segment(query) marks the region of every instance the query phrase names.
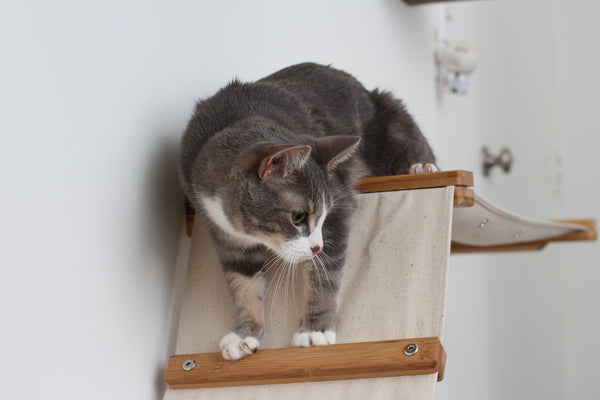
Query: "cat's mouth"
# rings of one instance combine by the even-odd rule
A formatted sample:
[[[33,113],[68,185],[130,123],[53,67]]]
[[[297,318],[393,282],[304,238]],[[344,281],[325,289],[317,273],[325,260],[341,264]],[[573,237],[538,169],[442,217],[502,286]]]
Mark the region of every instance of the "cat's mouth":
[[[278,252],[282,258],[291,262],[298,262],[309,261],[317,256],[323,250],[321,246],[318,247],[299,249],[292,246],[286,244],[282,250]]]

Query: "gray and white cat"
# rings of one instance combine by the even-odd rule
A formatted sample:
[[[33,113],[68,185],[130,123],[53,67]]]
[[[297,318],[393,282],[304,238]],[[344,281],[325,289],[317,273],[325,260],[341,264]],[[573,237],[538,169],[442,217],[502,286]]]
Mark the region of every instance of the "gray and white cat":
[[[310,274],[306,311],[292,340],[294,347],[336,343],[337,292],[342,278],[350,223],[354,207],[354,183],[361,177],[437,171],[435,158],[423,135],[402,104],[388,93],[376,90],[369,92],[352,76],[342,71],[311,63],[290,66],[254,83],[232,82],[213,96],[198,103],[182,140],[181,173],[184,191],[196,209],[204,215],[217,249],[236,309],[236,323],[232,331],[224,336],[220,343],[224,359],[239,359],[255,352],[259,347],[264,325],[263,300],[266,288],[265,267],[280,262],[286,266],[306,265]]]

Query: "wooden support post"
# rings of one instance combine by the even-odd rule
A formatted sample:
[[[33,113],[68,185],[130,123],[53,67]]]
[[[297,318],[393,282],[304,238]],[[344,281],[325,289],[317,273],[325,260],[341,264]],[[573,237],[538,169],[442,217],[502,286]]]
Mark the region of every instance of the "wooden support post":
[[[360,193],[382,192],[389,191],[417,189],[451,186],[461,186],[466,187],[473,186],[473,175],[471,171],[457,170],[451,171],[443,171],[431,173],[401,175],[370,177],[359,179],[356,186],[356,190]]]
[[[165,373],[165,379],[171,388],[177,389],[251,385],[382,377],[438,373],[438,381],[442,379],[445,365],[445,351],[437,337],[340,344],[302,348],[285,348],[260,350],[255,354],[238,361],[228,361],[223,359],[221,353],[178,355],[170,357]],[[406,347],[415,343],[419,348],[413,355],[405,354]]]

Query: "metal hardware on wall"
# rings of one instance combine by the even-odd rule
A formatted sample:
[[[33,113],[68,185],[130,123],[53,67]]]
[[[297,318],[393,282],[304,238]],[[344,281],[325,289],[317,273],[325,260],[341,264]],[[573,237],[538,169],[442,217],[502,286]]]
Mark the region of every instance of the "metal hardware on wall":
[[[485,177],[489,176],[490,170],[496,165],[500,166],[502,170],[507,174],[510,170],[512,165],[513,159],[512,155],[509,149],[505,147],[501,151],[497,156],[492,155],[488,148],[484,146],[482,149],[483,163],[483,173]]]

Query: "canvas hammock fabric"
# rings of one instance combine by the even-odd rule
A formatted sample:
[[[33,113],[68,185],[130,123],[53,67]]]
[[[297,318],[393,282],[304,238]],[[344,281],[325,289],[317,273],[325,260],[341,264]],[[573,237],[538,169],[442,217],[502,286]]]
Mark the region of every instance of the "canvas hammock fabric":
[[[494,246],[541,241],[557,237],[572,232],[590,232],[590,228],[580,224],[537,220],[519,215],[493,203],[480,195],[475,194],[475,204],[471,207],[464,207],[455,208],[453,214],[452,241],[472,246]]]
[[[353,221],[344,278],[339,295],[338,343],[345,343],[436,336],[442,340],[444,332],[447,281],[453,201],[453,186],[443,188],[364,194],[358,195],[358,208]],[[234,311],[220,264],[210,237],[201,222],[196,222],[192,239],[191,250],[176,349],[176,354],[219,352],[218,342],[234,325]],[[177,390],[167,389],[164,400],[205,399],[363,399],[367,398],[388,399],[424,399],[433,398],[437,374],[428,375],[282,384]],[[266,333],[260,348],[288,347],[300,317],[303,301],[302,274],[296,273],[296,291],[285,290],[285,282],[291,277],[280,275],[274,270],[265,303]]]

